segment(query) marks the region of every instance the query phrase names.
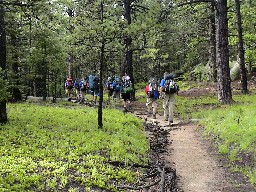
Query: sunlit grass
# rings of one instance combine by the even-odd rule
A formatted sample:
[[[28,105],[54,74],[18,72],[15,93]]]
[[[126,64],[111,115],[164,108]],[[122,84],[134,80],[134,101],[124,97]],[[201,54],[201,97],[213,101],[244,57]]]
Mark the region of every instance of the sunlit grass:
[[[192,113],[192,117],[200,120],[200,124],[205,127],[205,135],[209,137],[213,138],[220,153],[225,155],[229,158],[230,162],[239,162],[238,167],[236,169],[248,176],[252,183],[256,184],[256,168],[254,162],[256,162],[256,117],[256,97],[253,93],[252,95],[237,95],[233,96],[236,103],[232,105],[222,105],[215,108],[208,109],[208,108],[201,107],[201,110],[195,110],[195,113]]]
[[[78,186],[89,191],[93,187],[115,190],[114,186],[111,185],[111,181],[122,182],[130,182],[134,181],[136,174],[129,166],[125,168],[112,166],[110,161],[119,161],[127,164],[134,163],[138,163],[143,164],[147,162],[148,141],[144,135],[141,121],[130,114],[123,114],[122,112],[112,109],[104,110],[103,121],[104,127],[98,130],[97,119],[97,110],[93,108],[74,106],[63,107],[57,106],[41,106],[30,104],[9,104],[8,109],[9,123],[1,127],[0,132],[0,190],[19,191],[39,190],[44,191],[60,191],[64,189],[74,189]]]

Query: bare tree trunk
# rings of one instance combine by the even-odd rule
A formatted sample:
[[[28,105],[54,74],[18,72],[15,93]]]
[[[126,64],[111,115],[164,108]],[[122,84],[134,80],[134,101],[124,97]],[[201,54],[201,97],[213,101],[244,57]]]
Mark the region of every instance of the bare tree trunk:
[[[67,68],[68,77],[73,79],[74,81],[73,73],[73,69],[74,57],[72,53],[70,51],[68,61],[68,70]],[[68,8],[67,11],[67,13],[71,20],[72,17],[74,17],[74,11],[72,9]],[[73,33],[74,27],[75,26],[70,25],[68,29],[71,34]]]
[[[248,93],[247,82],[247,74],[245,66],[244,50],[243,41],[243,37],[242,22],[240,10],[240,0],[235,0],[236,6],[236,13],[237,23],[238,41],[238,55],[239,61],[238,61],[240,66],[241,84],[241,92],[244,93]]]
[[[228,38],[228,29],[227,8],[227,0],[215,0],[216,10],[216,57],[217,73],[218,99],[219,103],[224,104],[229,104],[234,102],[232,98],[231,87],[231,82],[229,64],[229,59]]]
[[[127,35],[124,40],[126,50],[125,57],[124,67],[123,72],[128,74],[130,77],[132,84],[134,90],[134,85],[133,68],[133,62],[132,64],[133,58],[133,51],[131,47],[132,43],[132,38],[128,35]],[[124,17],[127,21],[128,26],[129,25],[132,23],[131,14],[131,0],[124,0]],[[135,98],[135,92],[133,91],[132,95],[132,100],[136,99]]]
[[[103,74],[104,58],[105,41],[105,39],[102,35],[102,39],[100,53],[100,94],[98,110],[98,128],[102,128],[103,126],[103,114],[102,110],[103,106],[102,107],[103,101]],[[100,18],[103,25],[104,19],[103,15],[104,13],[104,4],[103,0],[101,2],[101,18]]]
[[[42,91],[43,101],[46,101],[47,93],[47,71],[48,73],[47,67],[48,69],[46,60],[47,54],[47,48],[45,45],[44,50],[44,55],[43,62],[43,66],[42,66],[43,68],[42,73],[43,71],[42,78]]]
[[[13,60],[11,67],[12,67],[13,77],[12,76],[13,80],[12,87],[10,91],[11,91],[12,98],[12,102],[21,101],[22,99],[22,95],[19,86],[21,84],[20,80],[19,65],[19,55],[17,51],[14,51],[11,59]],[[15,34],[11,34],[10,37],[12,46],[16,48],[19,47],[19,41]]]
[[[216,61],[216,36],[215,19],[215,9],[214,2],[210,2],[212,3],[209,3],[209,58],[208,62],[209,70],[209,75],[208,79],[211,81],[212,81],[216,82],[217,78]]]
[[[1,4],[4,2],[1,0],[0,1],[0,69],[1,67],[3,71],[4,70],[6,69],[6,37],[4,21],[4,9]],[[0,101],[0,124],[4,124],[7,123],[7,118],[6,101],[7,103],[6,99],[4,99]],[[1,78],[6,79],[6,77],[5,75]],[[2,82],[0,82],[0,83],[4,83]]]

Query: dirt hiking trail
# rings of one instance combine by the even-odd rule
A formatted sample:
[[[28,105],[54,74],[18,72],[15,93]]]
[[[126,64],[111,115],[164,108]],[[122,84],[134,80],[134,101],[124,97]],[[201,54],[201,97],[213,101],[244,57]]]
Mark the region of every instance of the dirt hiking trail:
[[[154,124],[159,127],[169,131],[168,140],[168,154],[164,157],[167,164],[168,164],[176,170],[177,180],[177,186],[176,191],[179,192],[256,192],[255,188],[247,182],[245,177],[238,173],[231,173],[228,171],[227,162],[223,156],[219,155],[209,141],[203,138],[202,133],[202,129],[193,123],[184,124],[177,119],[174,119],[174,123],[170,127],[161,115],[157,114],[157,119],[152,119],[146,115],[146,111],[142,112],[141,110],[143,106],[139,107],[138,104],[134,112],[135,115],[145,120],[146,123]]]

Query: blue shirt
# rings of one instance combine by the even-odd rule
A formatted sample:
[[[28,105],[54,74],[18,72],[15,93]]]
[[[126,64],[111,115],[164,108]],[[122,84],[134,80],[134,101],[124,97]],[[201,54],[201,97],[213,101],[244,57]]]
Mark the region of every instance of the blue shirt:
[[[165,83],[165,79],[162,79],[160,83],[160,87],[163,87]]]

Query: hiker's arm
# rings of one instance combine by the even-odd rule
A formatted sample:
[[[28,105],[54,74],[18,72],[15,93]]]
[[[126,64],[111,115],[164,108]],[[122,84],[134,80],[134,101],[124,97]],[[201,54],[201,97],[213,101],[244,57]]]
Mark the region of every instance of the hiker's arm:
[[[162,96],[162,88],[164,85],[164,80],[162,79],[159,86],[159,95],[160,99]]]

